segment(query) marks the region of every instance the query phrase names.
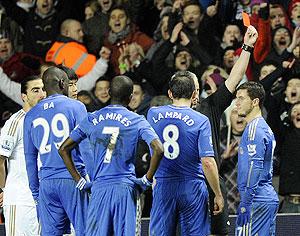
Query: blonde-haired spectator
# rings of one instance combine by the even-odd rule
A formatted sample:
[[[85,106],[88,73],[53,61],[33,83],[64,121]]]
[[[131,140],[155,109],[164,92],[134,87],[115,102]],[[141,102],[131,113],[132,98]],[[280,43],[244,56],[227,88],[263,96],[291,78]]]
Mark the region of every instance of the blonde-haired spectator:
[[[97,0],[90,0],[92,1],[88,1],[85,5],[85,20],[87,20],[93,17],[99,9],[100,8],[99,4]]]

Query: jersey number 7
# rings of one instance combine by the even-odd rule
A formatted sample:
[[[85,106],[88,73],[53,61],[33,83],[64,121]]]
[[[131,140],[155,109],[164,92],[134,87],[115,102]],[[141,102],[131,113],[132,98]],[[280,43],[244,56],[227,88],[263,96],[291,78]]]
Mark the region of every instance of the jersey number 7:
[[[119,136],[119,127],[111,127],[105,126],[102,131],[103,134],[111,134],[110,140],[106,150],[106,152],[103,163],[109,163],[111,162],[112,154],[115,148],[118,136]]]

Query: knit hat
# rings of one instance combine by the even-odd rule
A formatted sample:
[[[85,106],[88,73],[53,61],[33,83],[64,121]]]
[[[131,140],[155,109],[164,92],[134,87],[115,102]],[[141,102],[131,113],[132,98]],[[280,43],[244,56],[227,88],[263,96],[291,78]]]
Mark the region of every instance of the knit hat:
[[[177,55],[179,52],[185,51],[189,53],[190,54],[191,54],[190,50],[186,47],[183,46],[179,44],[177,45],[176,46],[176,50],[174,55],[175,59]]]

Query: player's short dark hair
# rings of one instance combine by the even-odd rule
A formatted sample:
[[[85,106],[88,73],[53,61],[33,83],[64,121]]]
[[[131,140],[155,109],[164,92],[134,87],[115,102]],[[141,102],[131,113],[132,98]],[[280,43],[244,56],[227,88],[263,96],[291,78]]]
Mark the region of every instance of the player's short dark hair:
[[[21,93],[23,94],[27,94],[28,84],[29,80],[30,81],[41,79],[39,76],[33,75],[31,76],[29,76],[24,79],[21,83]]]
[[[173,98],[178,99],[182,98],[189,99],[191,98],[193,93],[195,90],[195,84],[193,79],[192,74],[187,71],[179,71],[174,74],[169,82],[169,86],[171,93],[172,91]]]
[[[247,93],[251,99],[252,100],[256,98],[260,99],[259,100],[259,107],[262,109],[265,97],[265,91],[262,85],[259,83],[251,81],[244,83],[239,86],[236,91],[241,90],[246,90],[247,92]]]
[[[69,80],[78,80],[78,76],[77,75],[73,69],[65,66],[61,64],[56,66],[58,67],[58,68],[62,70],[66,73]]]
[[[129,77],[122,75],[118,75],[120,76],[115,76],[112,80],[110,84],[110,90],[109,92],[112,100],[115,100],[123,102],[124,101],[129,101],[131,95],[133,91],[133,82]]]

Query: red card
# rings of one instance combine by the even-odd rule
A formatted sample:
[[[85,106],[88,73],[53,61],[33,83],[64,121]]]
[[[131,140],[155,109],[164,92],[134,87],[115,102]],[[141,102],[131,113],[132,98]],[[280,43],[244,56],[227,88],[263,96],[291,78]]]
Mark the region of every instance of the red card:
[[[243,22],[244,26],[249,27],[250,25],[250,18],[248,14],[244,12],[242,12],[242,14]]]

